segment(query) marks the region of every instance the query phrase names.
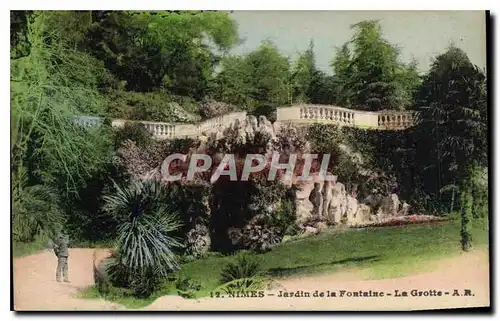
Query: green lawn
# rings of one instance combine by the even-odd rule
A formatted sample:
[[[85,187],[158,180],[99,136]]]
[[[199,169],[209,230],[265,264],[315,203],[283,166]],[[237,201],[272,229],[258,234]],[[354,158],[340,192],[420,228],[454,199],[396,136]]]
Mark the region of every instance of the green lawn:
[[[44,248],[44,244],[40,242],[23,243],[17,242],[12,242],[12,254],[14,258],[16,258],[29,255],[34,254],[43,250]]]
[[[416,226],[366,229],[349,229],[339,232],[330,232],[283,243],[275,247],[272,251],[262,254],[255,254],[262,262],[266,275],[273,278],[278,278],[309,274],[319,274],[347,268],[357,268],[362,273],[362,277],[368,279],[392,278],[402,276],[432,268],[433,260],[457,254],[461,251],[459,237],[460,226],[458,221],[454,221],[431,226]],[[220,269],[228,262],[234,260],[232,256],[215,256],[194,261],[184,264],[178,273],[178,277],[189,278],[201,284],[201,290],[197,293],[196,297],[208,296],[208,292],[219,286]],[[481,221],[476,221],[472,230],[474,248],[483,248],[488,246],[488,232]],[[131,299],[134,307],[150,304],[151,300],[135,300]],[[155,296],[175,293],[170,286]],[[128,306],[127,300],[119,300]]]
[[[342,233],[326,233],[280,244],[267,253],[255,255],[261,258],[264,268],[269,276],[277,278],[298,275],[323,273],[347,267],[356,267],[363,268],[366,278],[389,278],[402,276],[417,270],[421,270],[422,262],[449,256],[460,252],[459,232],[460,228],[458,222],[450,222],[439,225],[364,229],[349,229]],[[233,258],[229,257],[215,257],[195,261],[185,264],[179,273],[182,277],[189,277],[201,283],[203,289],[212,289],[218,285],[220,267]],[[479,223],[473,230],[473,236],[474,246],[480,247],[488,246],[488,234]]]

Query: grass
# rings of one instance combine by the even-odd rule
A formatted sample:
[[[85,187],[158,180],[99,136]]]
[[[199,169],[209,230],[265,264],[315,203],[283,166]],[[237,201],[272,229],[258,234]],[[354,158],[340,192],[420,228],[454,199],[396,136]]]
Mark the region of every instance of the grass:
[[[30,255],[37,253],[43,250],[44,248],[44,243],[35,241],[35,242],[26,243],[16,242],[12,242],[12,254],[14,258]]]
[[[17,258],[30,255],[35,254],[44,250],[46,245],[48,241],[48,238],[38,238],[34,240],[36,241],[26,243],[22,242],[12,242],[12,253],[14,258]],[[81,242],[78,241],[70,243],[70,248],[112,248],[114,244],[113,241],[100,241],[96,242],[86,241]]]
[[[461,252],[459,237],[459,222],[454,221],[436,225],[399,227],[394,228],[350,229],[341,233],[326,233],[280,244],[267,253],[261,254],[254,254],[263,262],[263,268],[268,276],[277,278],[301,275],[319,274],[352,267],[361,268],[366,279],[374,279],[398,277],[421,271],[428,265],[421,263],[457,254]],[[225,256],[197,260],[183,265],[179,274],[183,277],[189,277],[201,284],[202,292],[207,292],[219,285],[220,268],[229,262],[234,258]],[[488,243],[488,232],[483,229],[482,223],[477,222],[472,230],[474,247],[485,247]]]
[[[106,300],[120,304],[124,306],[129,309],[138,309],[146,306],[152,303],[155,299],[161,295],[154,295],[149,298],[145,299],[133,297],[131,293],[126,289],[124,289],[113,287],[110,292],[105,298]],[[85,299],[103,299],[95,286],[90,286],[85,288],[78,293],[78,298]],[[169,294],[167,293],[163,295]]]
[[[460,225],[457,220],[436,225],[383,228],[349,229],[338,232],[329,232],[283,243],[275,247],[269,252],[262,254],[254,254],[262,263],[262,267],[267,277],[276,278],[320,274],[351,268],[356,268],[364,279],[378,279],[399,277],[432,269],[433,265],[439,259],[459,254],[461,250],[459,237]],[[177,278],[188,278],[201,285],[201,289],[195,294],[196,298],[208,296],[209,292],[220,286],[220,272],[222,267],[235,260],[235,256],[211,256],[184,264],[176,275]],[[159,296],[172,294],[176,294],[175,285],[172,289],[172,283],[166,283],[164,289],[156,293],[149,300],[139,300],[121,295],[119,291],[106,299],[123,304],[128,307],[146,306]],[[474,221],[472,232],[474,248],[488,248],[488,233],[482,221]],[[91,292],[96,290],[86,290]]]

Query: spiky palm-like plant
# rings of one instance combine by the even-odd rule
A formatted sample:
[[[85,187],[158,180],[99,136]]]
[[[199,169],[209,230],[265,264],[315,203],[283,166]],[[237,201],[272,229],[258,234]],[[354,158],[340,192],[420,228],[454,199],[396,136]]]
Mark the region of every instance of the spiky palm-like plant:
[[[232,281],[240,279],[256,277],[260,275],[261,271],[261,261],[255,257],[243,252],[238,254],[235,260],[229,263],[221,269],[220,275],[220,279],[222,283],[226,283]]]
[[[158,275],[165,275],[169,272],[177,270],[179,266],[174,249],[183,246],[176,238],[170,235],[180,227],[176,216],[165,203],[165,193],[160,184],[154,181],[132,181],[127,187],[121,187],[115,184],[115,192],[104,197],[105,203],[104,209],[112,214],[118,222],[118,234],[117,247],[115,251],[115,263],[126,269],[129,275],[141,275],[153,271]]]

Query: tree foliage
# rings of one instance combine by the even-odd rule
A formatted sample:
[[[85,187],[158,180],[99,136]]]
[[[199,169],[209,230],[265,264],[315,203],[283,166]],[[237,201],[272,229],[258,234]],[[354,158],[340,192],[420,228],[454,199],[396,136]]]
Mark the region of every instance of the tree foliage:
[[[383,38],[380,24],[376,21],[363,21],[351,26],[356,32],[350,41],[337,50],[337,54],[332,63],[336,79],[338,100],[339,104],[355,108],[371,110],[394,109],[407,109],[411,104],[412,92],[418,83],[418,76],[414,65],[406,65],[399,60],[399,50]]]
[[[437,200],[440,206],[449,205],[450,210],[458,206],[454,204],[457,200],[461,209],[462,221],[462,248],[467,251],[470,247],[470,225],[474,209],[479,207],[481,197],[473,198],[473,193],[477,195],[477,190],[485,187],[479,187],[476,178],[488,164],[487,149],[487,129],[488,117],[486,101],[486,76],[478,67],[473,65],[465,53],[458,48],[451,46],[444,54],[437,56],[419,91],[417,103],[420,107],[420,123],[417,129],[418,138],[417,143],[418,167],[422,169],[419,177],[424,190]]]

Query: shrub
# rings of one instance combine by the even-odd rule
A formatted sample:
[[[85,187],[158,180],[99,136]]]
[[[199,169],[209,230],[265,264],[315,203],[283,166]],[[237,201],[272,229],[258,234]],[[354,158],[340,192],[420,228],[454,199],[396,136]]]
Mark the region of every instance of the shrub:
[[[241,279],[237,279],[229,282],[218,287],[214,292],[219,292],[227,294],[234,294],[240,292],[253,291],[257,291],[263,288],[265,283],[263,279],[259,278],[243,278]]]
[[[142,149],[145,149],[149,147],[153,141],[151,133],[145,128],[143,124],[139,123],[127,122],[123,127],[116,130],[115,135],[115,150],[121,147],[124,141],[129,140],[133,141],[136,145]]]
[[[243,228],[239,240],[238,244],[240,245],[240,248],[246,249],[260,253],[268,251],[275,245],[281,242],[283,234],[272,227],[263,226],[255,224],[249,224]]]
[[[134,120],[166,122],[193,122],[198,120],[199,116],[192,114],[194,110],[195,101],[189,97],[175,96],[163,91],[145,92],[129,92],[121,90],[114,90],[107,94],[107,99],[106,108],[110,117],[115,118],[122,118]]]
[[[104,209],[115,216],[118,226],[118,237],[114,257],[114,281],[126,279],[123,285],[130,285],[139,296],[154,292],[158,278],[165,276],[170,272],[175,271],[179,268],[178,259],[175,253],[176,249],[183,246],[171,235],[180,228],[176,215],[170,211],[164,199],[164,191],[159,183],[152,181],[132,181],[127,187],[123,188],[115,184],[115,192],[104,197],[105,203]]]
[[[259,106],[258,106],[253,110],[251,114],[257,117],[262,115],[266,117],[271,123],[274,123],[277,119],[277,104],[272,104],[266,103],[268,104],[263,104]]]
[[[226,283],[234,280],[246,278],[252,278],[260,275],[261,271],[261,261],[254,256],[247,253],[240,253],[236,255],[235,261],[229,263],[221,269],[220,275],[221,283]]]
[[[30,242],[34,241],[36,237],[42,235],[49,236],[62,227],[63,221],[63,215],[58,205],[58,198],[56,194],[50,187],[43,185],[36,185],[18,189],[19,195],[14,194],[12,202],[12,233],[14,241],[26,242]]]
[[[130,286],[133,292],[133,295],[138,298],[147,298],[151,296],[155,292],[160,289],[162,283],[162,279],[160,271],[156,271],[150,268],[133,275],[132,276]]]
[[[229,104],[223,102],[219,102],[214,100],[205,100],[199,104],[198,111],[200,115],[204,118],[212,118],[214,117],[223,115],[228,113],[236,109],[235,107]]]
[[[201,287],[201,286],[198,282],[194,281],[190,278],[181,278],[176,281],[176,285],[177,293],[181,296],[185,298],[194,298],[196,293],[196,292],[200,291]]]

